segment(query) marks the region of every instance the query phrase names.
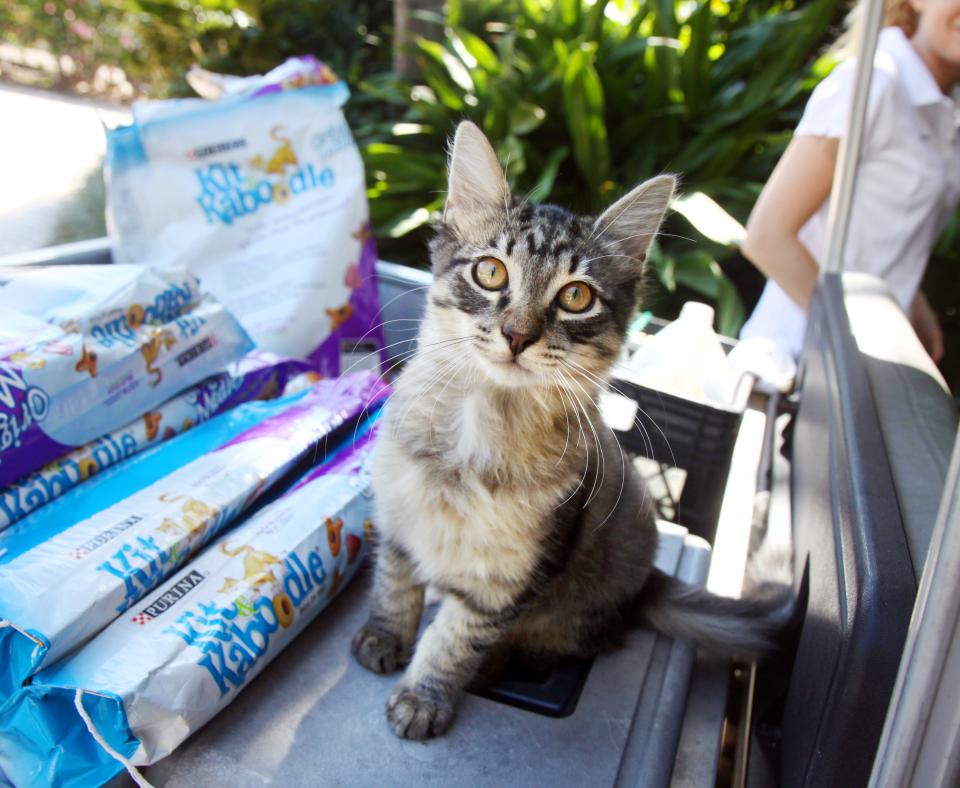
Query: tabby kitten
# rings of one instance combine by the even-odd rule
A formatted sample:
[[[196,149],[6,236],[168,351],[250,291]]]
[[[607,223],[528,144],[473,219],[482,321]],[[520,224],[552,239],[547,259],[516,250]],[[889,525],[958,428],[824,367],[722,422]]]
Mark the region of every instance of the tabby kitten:
[[[676,185],[673,177],[663,175],[641,184],[596,219],[575,216],[562,208],[514,200],[492,147],[477,127],[466,121],[457,128],[450,161],[448,197],[431,249],[434,279],[416,353],[399,377],[381,426],[372,467],[380,536],[369,619],[353,639],[352,651],[362,666],[381,674],[407,667],[387,705],[386,716],[395,733],[410,740],[439,736],[451,725],[457,695],[484,666],[511,652],[542,660],[593,655],[618,643],[626,629],[644,621],[671,635],[691,638],[722,652],[753,653],[768,647],[773,625],[758,605],[714,596],[665,575],[652,567],[658,540],[652,501],[600,417],[596,403],[608,369],[617,356],[636,305],[646,252],[659,227]],[[428,582],[444,594],[436,617],[416,642]]]

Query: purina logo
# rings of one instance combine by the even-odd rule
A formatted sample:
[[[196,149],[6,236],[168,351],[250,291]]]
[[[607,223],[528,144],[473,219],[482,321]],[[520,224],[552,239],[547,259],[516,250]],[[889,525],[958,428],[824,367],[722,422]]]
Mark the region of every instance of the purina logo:
[[[197,570],[193,570],[179,581],[171,588],[156,599],[149,605],[130,619],[135,623],[143,626],[172,607],[204,580],[204,575]]]
[[[247,143],[246,139],[238,139],[207,145],[192,149],[186,153],[187,158],[194,160],[200,160],[209,156],[246,147]]]

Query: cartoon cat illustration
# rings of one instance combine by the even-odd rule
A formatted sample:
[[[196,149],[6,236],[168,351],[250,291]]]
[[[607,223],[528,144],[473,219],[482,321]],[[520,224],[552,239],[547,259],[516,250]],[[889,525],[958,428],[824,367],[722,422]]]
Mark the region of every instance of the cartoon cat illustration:
[[[331,331],[334,331],[344,324],[353,314],[353,306],[349,303],[343,306],[335,308],[326,308],[325,311],[331,322]]]
[[[250,165],[255,168],[260,169],[269,174],[282,175],[288,165],[294,167],[298,166],[298,159],[293,148],[292,141],[287,137],[280,134],[283,129],[281,125],[273,127],[270,133],[271,138],[281,144],[267,161],[260,154],[250,160]]]
[[[45,360],[32,357],[28,352],[17,352],[10,355],[10,360],[22,368],[37,369],[43,369],[46,364]]]
[[[338,593],[343,577],[339,569],[335,569],[333,575],[331,586],[328,594],[328,598],[331,599]]]
[[[242,564],[244,572],[242,580],[253,587],[258,587],[265,584],[277,582],[277,578],[269,567],[275,565],[279,566],[282,562],[276,557],[266,552],[257,550],[248,545],[241,545],[231,551],[225,542],[220,545],[221,550],[225,555],[233,557],[244,553]],[[227,577],[220,589],[220,593],[228,592],[237,586],[242,581]]]
[[[97,354],[91,351],[84,345],[81,360],[76,364],[75,369],[78,372],[87,371],[91,377],[97,377]]]
[[[176,495],[165,493],[158,496],[158,500],[169,503],[185,500],[181,508],[182,518],[181,522],[165,517],[158,530],[173,535],[179,533],[185,533],[191,542],[199,543],[206,531],[207,527],[218,516],[218,510],[199,500],[188,496]]]
[[[324,518],[326,528],[329,548],[332,556],[337,557],[340,552],[342,544],[342,532],[344,524],[342,519],[338,518],[334,521],[327,517]]]
[[[168,350],[174,345],[176,341],[174,335],[168,330],[164,329],[155,333],[153,337],[140,348],[145,363],[145,367],[148,374],[155,377],[150,381],[150,385],[155,387],[162,381],[162,371],[154,365],[159,355],[161,347]]]
[[[129,326],[132,330],[135,330],[143,324],[145,313],[143,307],[138,304],[132,304],[128,309],[126,315],[126,319]]]
[[[157,437],[159,430],[159,426],[162,419],[162,415],[160,412],[150,411],[143,415],[146,431],[148,441],[152,441]]]
[[[78,461],[78,467],[80,480],[83,481],[89,478],[97,473],[99,469],[96,461],[88,457],[87,458],[83,458]]]
[[[352,238],[358,241],[362,244],[374,237],[373,236],[371,226],[369,222],[363,222],[358,229],[358,230],[352,233]]]

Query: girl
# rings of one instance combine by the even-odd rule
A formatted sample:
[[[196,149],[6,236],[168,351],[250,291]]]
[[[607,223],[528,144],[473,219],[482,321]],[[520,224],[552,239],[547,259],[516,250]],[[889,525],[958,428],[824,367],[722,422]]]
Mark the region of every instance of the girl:
[[[869,272],[884,279],[913,324],[916,333],[935,362],[943,356],[943,336],[936,316],[919,287],[930,252],[960,199],[960,137],[957,126],[960,76],[960,0],[888,0],[884,27],[879,36],[869,97],[864,138],[842,269]],[[758,199],[750,218],[742,251],[769,279],[757,307],[740,334],[742,338],[768,337],[796,357],[800,351],[810,302],[827,246],[827,214],[840,137],[844,134],[855,80],[855,64],[848,58],[814,90],[792,140]]]

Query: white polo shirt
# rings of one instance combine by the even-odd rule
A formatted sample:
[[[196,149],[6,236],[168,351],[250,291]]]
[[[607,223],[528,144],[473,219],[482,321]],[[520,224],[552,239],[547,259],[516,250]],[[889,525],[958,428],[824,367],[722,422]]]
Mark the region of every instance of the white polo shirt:
[[[884,279],[902,308],[907,312],[919,286],[932,249],[960,199],[960,136],[958,132],[959,87],[952,99],[943,94],[928,69],[899,27],[888,27],[880,32],[868,102],[865,133],[843,259],[843,269],[871,273]],[[855,81],[855,63],[849,60],[837,66],[813,92],[795,134],[839,138],[844,134]],[[770,279],[755,310],[741,332],[741,338],[768,337],[795,356],[801,351],[807,315]],[[820,266],[823,262],[827,247],[828,198],[801,228],[798,236]]]

